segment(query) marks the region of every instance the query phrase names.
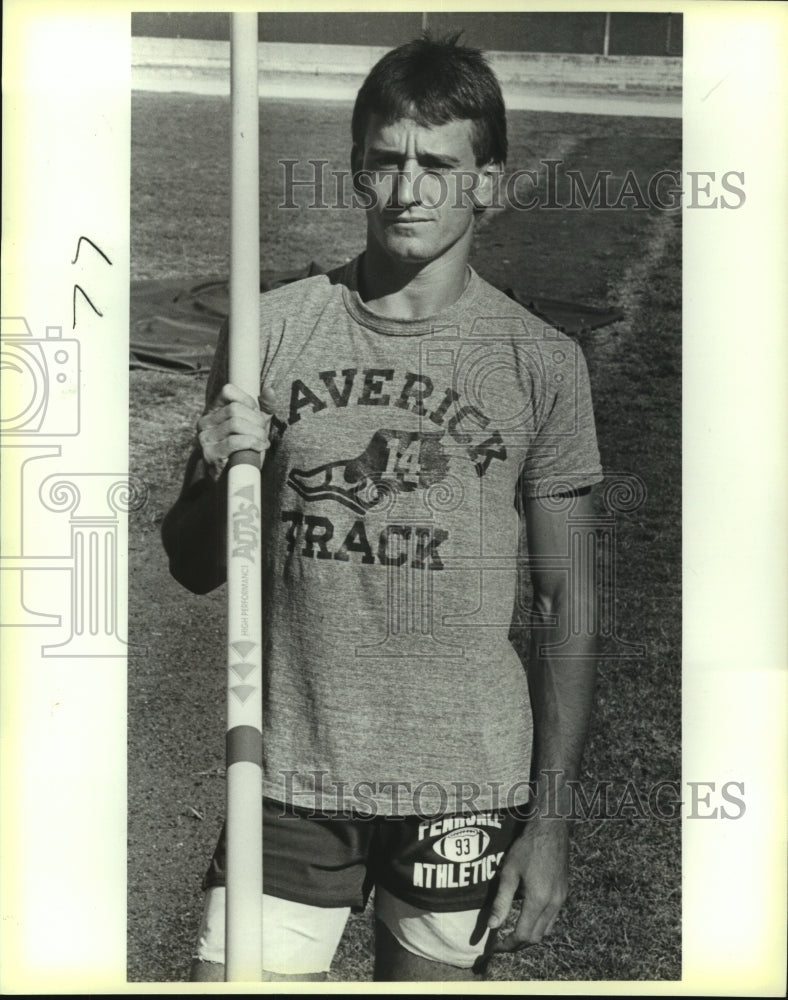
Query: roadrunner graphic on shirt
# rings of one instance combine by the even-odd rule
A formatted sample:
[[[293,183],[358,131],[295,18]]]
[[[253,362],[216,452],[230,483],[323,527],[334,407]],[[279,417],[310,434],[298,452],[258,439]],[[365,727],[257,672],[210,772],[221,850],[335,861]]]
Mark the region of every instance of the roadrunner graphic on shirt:
[[[444,479],[448,471],[449,459],[441,445],[442,434],[400,431],[382,428],[374,433],[367,448],[358,456],[327,463],[310,470],[291,469],[287,483],[306,500],[333,500],[362,515],[381,503],[381,485],[390,487],[397,491],[410,492],[427,487]]]
[[[487,431],[491,421],[477,406],[459,405],[460,394],[447,387],[438,406],[430,412],[421,405],[425,392],[433,386],[425,377],[409,371],[404,374],[399,397],[382,392],[383,382],[394,380],[394,369],[364,369],[363,386],[356,405],[394,406],[412,411],[424,422],[430,421],[437,429],[411,431],[388,427],[376,428],[363,451],[306,468],[290,467],[286,484],[308,503],[324,501],[347,509],[363,519],[370,511],[378,511],[399,495],[424,491],[448,481],[451,460],[457,458],[472,463],[475,477],[484,477],[493,460],[506,461],[507,451],[499,430]],[[436,549],[449,535],[444,529],[388,524],[376,541],[377,558],[362,520],[355,521],[339,550],[332,553],[327,544],[334,538],[336,525],[332,518],[286,509],[280,515],[288,525],[287,538],[288,551],[293,554],[297,538],[303,536],[305,543],[299,554],[308,558],[332,558],[348,562],[350,552],[359,553],[362,562],[401,565],[409,557],[393,543],[413,545],[410,568],[435,570],[444,568]],[[276,420],[275,429],[281,436],[289,424],[301,422],[303,409],[316,414],[329,405],[300,379],[292,382],[288,425]],[[318,373],[335,407],[347,408],[357,369],[343,369],[345,381],[342,393],[336,389],[336,371]]]

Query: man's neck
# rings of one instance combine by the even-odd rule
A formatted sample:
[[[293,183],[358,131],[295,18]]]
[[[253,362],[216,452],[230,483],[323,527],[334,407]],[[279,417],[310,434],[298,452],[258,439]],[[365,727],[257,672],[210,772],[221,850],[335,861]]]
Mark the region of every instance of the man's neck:
[[[470,276],[465,248],[455,255],[450,253],[427,263],[409,264],[402,262],[394,262],[374,244],[369,244],[360,262],[359,279],[359,293],[363,301],[376,313],[394,319],[418,319],[436,315],[457,301],[462,295]]]

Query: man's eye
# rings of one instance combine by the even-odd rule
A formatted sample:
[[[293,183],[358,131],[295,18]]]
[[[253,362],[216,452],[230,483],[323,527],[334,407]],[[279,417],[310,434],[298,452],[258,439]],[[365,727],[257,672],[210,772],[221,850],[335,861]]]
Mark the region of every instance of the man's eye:
[[[450,174],[456,169],[454,165],[435,161],[437,162],[433,162],[425,163],[421,168],[424,174],[435,176],[445,176]]]

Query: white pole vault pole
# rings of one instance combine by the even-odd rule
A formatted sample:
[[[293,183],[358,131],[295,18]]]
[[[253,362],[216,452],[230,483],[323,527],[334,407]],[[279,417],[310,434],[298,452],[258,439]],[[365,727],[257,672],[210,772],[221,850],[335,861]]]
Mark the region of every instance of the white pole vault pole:
[[[228,589],[227,732],[227,764],[225,981],[261,981],[262,965],[262,661],[260,509],[261,489],[258,452],[236,452],[228,462],[227,563]],[[232,133],[229,381],[256,399],[259,395],[259,129],[257,13],[232,13],[231,18],[231,83]]]

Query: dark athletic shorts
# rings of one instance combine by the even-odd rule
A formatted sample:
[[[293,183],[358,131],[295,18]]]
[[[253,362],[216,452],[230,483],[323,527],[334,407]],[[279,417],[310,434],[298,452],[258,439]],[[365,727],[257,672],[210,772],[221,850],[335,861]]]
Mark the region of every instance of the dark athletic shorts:
[[[516,809],[467,814],[456,814],[427,819],[419,817],[356,817],[345,814],[317,816],[306,810],[264,799],[264,894],[317,907],[350,907],[357,912],[364,909],[373,885],[381,885],[400,900],[427,911],[446,912],[479,909],[492,903],[500,861],[525,820]],[[207,889],[224,885],[225,855],[225,832],[223,828],[202,888]]]

